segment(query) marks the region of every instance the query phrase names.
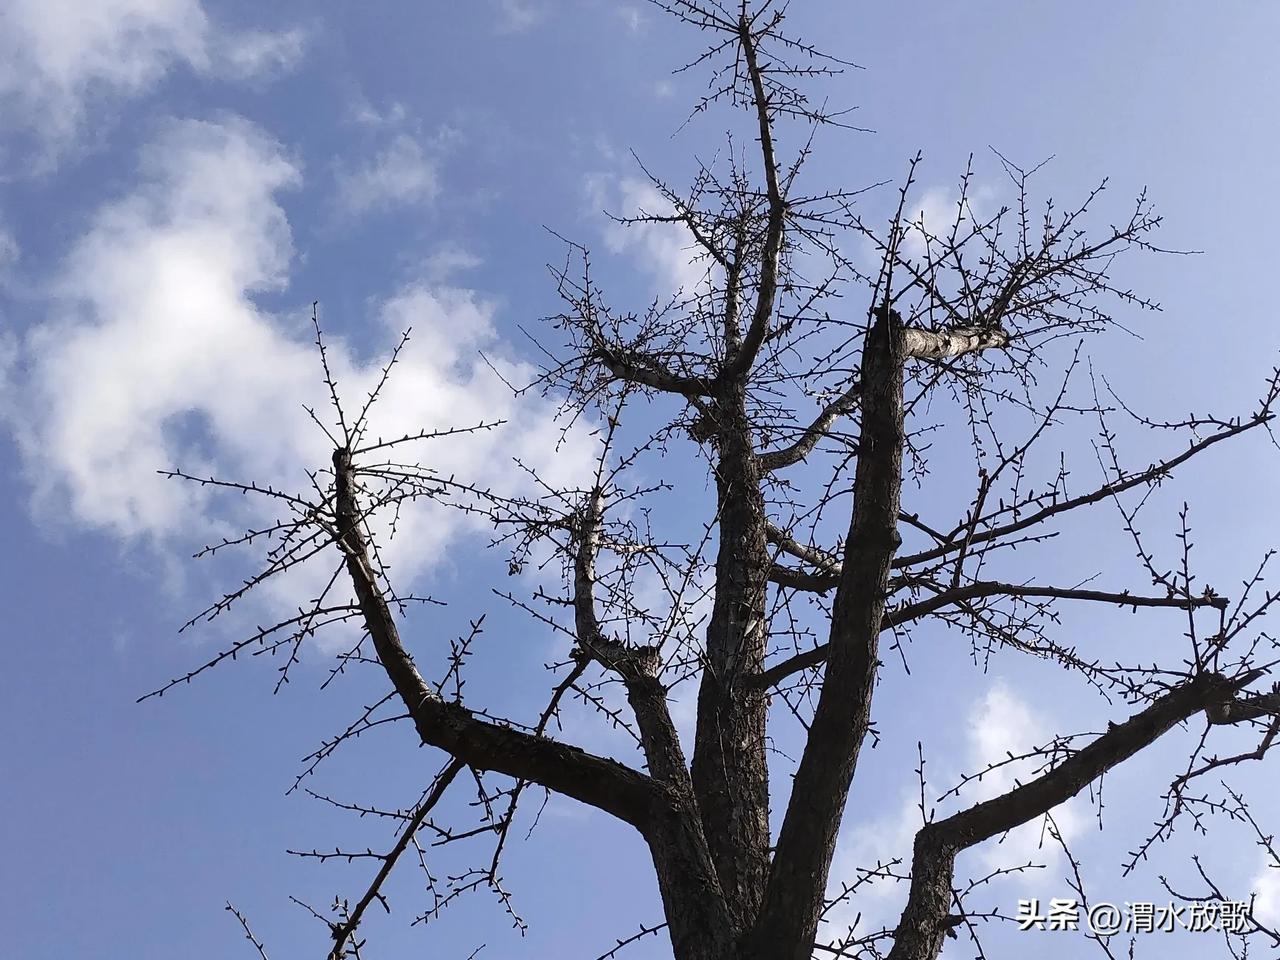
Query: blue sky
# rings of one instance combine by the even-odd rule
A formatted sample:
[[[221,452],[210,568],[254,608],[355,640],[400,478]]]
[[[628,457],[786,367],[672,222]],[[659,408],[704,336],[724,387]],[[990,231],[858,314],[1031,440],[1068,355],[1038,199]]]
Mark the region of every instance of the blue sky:
[[[368,865],[320,865],[286,856],[285,848],[387,845],[389,834],[288,790],[309,752],[381,694],[371,677],[319,695],[329,665],[320,649],[277,697],[273,663],[234,663],[157,702],[134,699],[198,662],[242,627],[305,598],[311,573],[264,595],[244,617],[177,636],[178,626],[245,571],[234,562],[192,562],[192,551],[254,516],[244,507],[157,478],[170,465],[291,484],[325,449],[300,407],[322,398],[309,331],[310,303],[319,300],[340,376],[356,396],[405,325],[415,334],[379,426],[388,431],[502,416],[508,429],[430,451],[440,464],[502,490],[524,483],[512,457],[565,484],[588,468],[594,447],[580,432],[560,444],[550,402],[514,399],[478,353],[516,380],[536,357],[522,333],[558,307],[545,264],[564,255],[548,227],[597,250],[597,267],[617,302],[639,304],[691,275],[678,234],[619,230],[598,214],[650,201],[629,150],[678,184],[732,120],[718,114],[675,133],[701,89],[698,74],[670,75],[699,44],[645,5],[588,0],[479,0],[466,4],[258,4],[193,0],[9,1],[0,11],[0,468],[7,662],[0,678],[2,896],[8,950],[22,958],[248,957],[223,902],[242,908],[275,957],[323,956],[325,931],[287,900],[290,894],[319,905],[363,891]],[[1139,337],[1113,333],[1088,345],[1093,364],[1152,414],[1246,410],[1278,354],[1269,282],[1275,271],[1279,8],[1246,2],[794,4],[796,31],[863,66],[825,85],[873,134],[824,132],[809,176],[845,187],[898,177],[921,149],[920,206],[944,207],[971,152],[980,201],[996,208],[1009,191],[990,146],[1028,166],[1052,156],[1039,187],[1069,201],[1109,175],[1101,222],[1145,185],[1167,221],[1158,241],[1200,256],[1135,258],[1117,266],[1124,282],[1162,301],[1163,313],[1123,317]],[[836,870],[908,847],[917,734],[943,716],[953,720],[926,748],[941,793],[962,771],[1031,739],[1098,726],[1098,700],[1042,668],[1002,659],[982,674],[945,633],[912,638],[910,677],[888,669],[876,705],[883,742],[862,764]],[[530,930],[521,937],[489,896],[473,895],[424,928],[407,925],[423,900],[412,869],[392,887],[395,916],[369,921],[377,957],[436,949],[440,956],[591,957],[661,914],[644,850],[628,831],[566,801],[552,801],[531,840],[511,850],[506,875]],[[490,584],[505,588],[505,563],[483,549],[484,533],[454,514],[415,515],[394,556],[399,578],[450,602],[414,624],[438,640],[488,610],[486,641],[468,696],[537,710],[558,641],[492,598]],[[1107,779],[1107,832],[1099,834],[1086,803],[1059,813],[1101,899],[1161,899],[1156,873],[1190,879],[1187,854],[1201,850],[1237,886],[1280,912],[1280,892],[1247,833],[1226,823],[1211,849],[1188,836],[1139,876],[1121,882],[1116,865],[1159,811],[1158,790],[1179,761],[1177,742]],[[1189,499],[1203,570],[1227,594],[1280,532],[1274,505],[1275,450],[1249,438],[1197,461],[1150,508],[1166,525]],[[392,807],[411,802],[436,767],[403,729],[368,735],[315,776],[317,791]],[[1045,575],[1142,585],[1127,544],[1099,520],[1037,556]],[[1061,628],[1088,643],[1162,652],[1182,628],[1176,619],[1073,610]],[[1062,858],[1017,834],[1001,848],[971,854],[973,871],[1029,853],[1048,868],[993,886],[987,900],[1010,911],[1019,896],[1066,895]],[[677,459],[673,523],[705,520],[706,475]],[[581,709],[568,717],[566,735],[600,751],[627,749]],[[1097,475],[1086,434],[1067,434],[1083,484]],[[1199,957],[1204,943],[1189,934],[1137,951]],[[1090,945],[1044,934],[1034,944],[1048,956],[1076,956]],[[893,890],[861,905],[880,922],[892,922]],[[1251,769],[1230,782],[1274,791],[1274,779]],[[1160,438],[1133,437],[1135,462],[1156,455]],[[669,956],[661,938],[647,938],[629,956]],[[1025,950],[1029,933],[994,942]]]

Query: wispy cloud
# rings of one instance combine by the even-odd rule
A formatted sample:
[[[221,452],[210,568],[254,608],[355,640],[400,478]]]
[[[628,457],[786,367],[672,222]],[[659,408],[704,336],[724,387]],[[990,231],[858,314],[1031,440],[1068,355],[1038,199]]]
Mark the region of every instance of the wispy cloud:
[[[605,228],[605,245],[611,252],[631,254],[647,269],[664,292],[683,291],[690,294],[707,282],[709,261],[687,228],[679,223],[637,223],[626,225],[610,221]],[[650,182],[632,177],[618,177],[597,174],[587,178],[586,191],[592,214],[597,216],[602,209],[616,216],[634,216],[642,214],[666,216],[673,212],[672,206]]]
[[[1255,895],[1254,910],[1259,922],[1272,927],[1280,925],[1280,866],[1268,859],[1252,880],[1252,889]]]
[[[633,33],[639,32],[645,24],[645,17],[639,7],[631,4],[622,4],[616,8],[616,13],[628,30]]]
[[[515,33],[527,31],[543,19],[546,10],[529,0],[497,0],[498,31],[504,33]]]
[[[240,78],[293,65],[302,51],[303,36],[295,30],[279,34],[262,31],[239,32],[220,27],[210,19],[200,0],[36,0],[9,0],[0,6],[0,106],[6,115],[6,125],[37,137],[54,153],[65,147],[85,122],[87,110],[145,92],[177,65],[203,73]]]
[[[939,240],[945,242],[954,227],[959,223],[959,236],[964,237],[967,228],[971,230],[980,219],[988,215],[986,211],[993,201],[996,194],[992,188],[982,185],[972,185],[963,200],[957,189],[944,187],[929,187],[913,197],[904,214],[904,219],[907,226],[902,242],[902,250],[906,255],[917,258],[922,257],[931,244],[937,253]]]
[[[1052,740],[1053,726],[1048,719],[1004,683],[997,683],[987,692],[970,719],[969,736],[971,766],[979,770],[1012,756],[1020,756]],[[998,842],[982,845],[977,855],[988,870],[1031,863],[1056,864],[1061,856],[1060,846],[1047,835],[1043,818],[1038,818],[1012,831]],[[1019,782],[1025,781],[1036,762],[1010,763],[986,774],[965,793],[967,804],[986,800],[1014,789]],[[1069,802],[1051,812],[1059,831],[1068,842],[1079,834],[1084,822],[1075,804]]]
[[[440,194],[441,167],[444,160],[465,138],[456,127],[444,123],[428,133],[418,118],[399,101],[380,108],[359,96],[352,104],[349,119],[356,129],[348,152],[334,161],[338,211],[349,218],[406,207],[427,205]]]
[[[457,274],[480,266],[483,262],[480,257],[454,243],[446,243],[435,250],[424,259],[423,271],[428,282],[439,284],[452,282]]]
[[[16,238],[1,219],[0,222],[0,284],[3,282],[9,270],[18,260],[20,256],[20,247]]]
[[[358,97],[352,105],[351,116],[356,123],[371,129],[399,129],[409,121],[408,112],[403,103],[395,101],[381,111],[364,97]]]
[[[269,76],[289,71],[299,62],[305,50],[307,35],[302,29],[295,28],[279,32],[256,30],[226,34],[221,37],[218,48],[219,56],[232,74],[241,77],[256,77]]]
[[[439,192],[438,161],[428,156],[419,140],[408,134],[401,133],[395,136],[391,143],[371,157],[349,168],[339,167],[338,177],[340,206],[349,214],[359,215],[409,204],[421,204],[433,200]]]

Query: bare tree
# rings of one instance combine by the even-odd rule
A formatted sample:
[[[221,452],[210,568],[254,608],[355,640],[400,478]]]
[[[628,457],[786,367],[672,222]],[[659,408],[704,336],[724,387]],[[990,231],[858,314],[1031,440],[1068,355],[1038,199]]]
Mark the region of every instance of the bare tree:
[[[1118,256],[1150,250],[1158,219],[1144,195],[1114,227],[1090,228],[1101,187],[1066,209],[1032,199],[1035,172],[999,157],[1016,200],[987,216],[974,209],[965,172],[953,218],[942,230],[912,214],[913,161],[884,227],[860,213],[861,188],[803,192],[814,131],[848,121],[807,98],[805,87],[848,66],[783,31],[785,3],[670,0],[658,5],[712,42],[694,65],[712,73],[699,113],[722,104],[745,111],[756,143],[747,151],[734,143],[684,191],[651,177],[663,207],[621,218],[631,226],[673,224],[688,233],[704,281],[637,313],[613,309],[595,282],[587,249],[570,243],[565,265],[552,271],[564,309],[537,335],[547,361],[535,389],[560,397],[567,422],[597,430],[599,467],[575,487],[502,497],[398,455],[419,442],[450,443],[438,432],[382,441],[368,431],[380,386],[352,417],[330,372],[333,456],[301,494],[189,476],[276,501],[286,518],[233,543],[269,541],[266,567],[202,614],[215,618],[261,582],[302,563],[334,559],[326,589],[293,617],[251,634],[175,684],[245,650],[283,653],[282,681],[319,627],[354,621],[361,636],[333,670],[373,666],[392,689],[311,758],[312,766],[375,725],[404,720],[444,763],[419,800],[402,810],[348,809],[395,820],[399,835],[386,853],[309,852],[310,857],[372,860],[369,887],[328,914],[333,958],[361,955],[361,923],[393,868],[408,855],[427,871],[430,916],[466,889],[489,887],[509,906],[498,866],[521,801],[531,788],[565,795],[633,826],[651,853],[666,922],[641,928],[605,956],[665,927],[678,960],[834,957],[936,958],[948,934],[973,937],[1001,913],[968,905],[981,881],[957,878],[956,855],[1050,812],[1178,726],[1203,729],[1187,765],[1166,784],[1167,811],[1134,861],[1178,828],[1216,811],[1254,821],[1243,801],[1197,793],[1202,774],[1265,757],[1280,726],[1280,694],[1261,686],[1273,644],[1258,624],[1277,596],[1262,590],[1262,570],[1231,600],[1196,579],[1184,510],[1181,557],[1168,567],[1146,548],[1138,518],[1150,492],[1188,461],[1224,441],[1269,430],[1280,382],[1274,375],[1247,416],[1154,420],[1133,412],[1083,362],[1082,343],[1116,324],[1115,312],[1157,309],[1111,277]],[[1039,766],[1015,788],[938,820],[923,812],[910,863],[871,865],[833,894],[829,878],[836,841],[871,725],[884,636],[898,646],[932,620],[967,638],[979,667],[997,650],[1048,660],[1132,712],[1096,733],[1063,735],[1023,758]],[[573,638],[540,715],[524,724],[462,701],[462,672],[482,625],[448,647],[401,632],[407,605],[425,600],[395,592],[377,549],[401,508],[428,499],[490,520],[513,569],[558,557],[563,588],[501,594],[548,628]],[[1150,587],[1043,583],[1025,559],[1091,509],[1112,509]],[[1182,610],[1187,630],[1161,663],[1125,664],[1086,639],[1054,636],[1060,606]],[[818,927],[827,910],[881,877],[908,884],[905,908],[895,927],[822,940]],[[655,506],[665,485],[651,465],[681,449],[706,465],[714,490],[714,511],[683,532]],[[632,765],[584,751],[552,735],[565,698],[580,697],[634,735],[641,763]],[[1093,421],[1104,483],[1080,489],[1052,447],[1062,425]],[[438,885],[422,837],[439,844],[492,842],[479,867]],[[1136,466],[1118,449],[1116,419],[1168,440],[1168,454]],[[930,456],[972,457],[972,477],[947,470],[955,504],[927,493]],[[479,791],[478,823],[438,820],[442,796],[467,781]],[[697,686],[697,724],[688,757],[669,708],[672,691]],[[771,759],[772,725],[799,726],[799,756]],[[1257,747],[1218,754],[1218,730],[1257,727]],[[790,783],[770,779],[771,763],[791,766]],[[1227,895],[1205,874],[1202,901]],[[1242,935],[1280,939],[1254,919]]]

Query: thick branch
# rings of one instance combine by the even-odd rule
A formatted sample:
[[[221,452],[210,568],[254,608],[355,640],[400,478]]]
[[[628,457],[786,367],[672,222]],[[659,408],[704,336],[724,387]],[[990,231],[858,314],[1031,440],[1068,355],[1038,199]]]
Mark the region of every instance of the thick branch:
[[[831,578],[830,586],[836,586],[841,570],[840,559],[820,548],[802,544],[785,532],[769,522],[766,526],[766,533],[768,540],[784,552],[816,567]]]
[[[745,385],[729,384],[719,402],[720,428],[716,476],[719,541],[716,548],[714,600],[706,634],[706,645],[698,696],[697,720],[691,773],[701,818],[721,882],[740,930],[751,924],[764,893],[770,838],[768,772],[766,749],[767,700],[763,691],[751,688],[748,680],[763,668],[766,637],[769,558],[765,527],[765,511],[758,466],[752,444]]]
[[[1270,717],[1280,716],[1280,691],[1273,690],[1272,692],[1235,698],[1216,704],[1207,714],[1210,723],[1221,725],[1238,723]]]
[[[621,350],[605,345],[596,346],[594,353],[616,379],[687,397],[708,397],[711,392],[709,383],[704,378],[683,376],[672,373],[648,358],[629,356]]]
[[[862,360],[863,412],[854,490],[855,504],[833,610],[828,668],[777,843],[763,907],[751,940],[752,956],[774,960],[806,960],[811,954],[836,838],[858,754],[869,723],[878,647],[891,562],[900,540],[897,530],[904,439],[903,408],[903,364],[901,331],[888,310],[881,311],[867,335]]]
[[[900,920],[889,960],[935,960],[950,924],[951,886],[955,859],[958,852],[1045,814],[1073,796],[1106,771],[1144,749],[1177,724],[1225,700],[1258,675],[1256,671],[1231,681],[1216,674],[1203,674],[1175,688],[1126,721],[1110,727],[1108,731],[1050,771],[1009,792],[922,828],[915,840],[912,879],[908,902]]]
[[[760,454],[759,458],[762,472],[770,472],[800,462],[805,459],[823,437],[827,435],[838,419],[856,409],[861,389],[860,383],[855,383],[825,407],[822,411],[805,429],[797,440],[789,446]]]
[[[597,487],[575,521],[574,598],[576,636],[581,654],[599,663],[622,678],[639,728],[641,742],[650,774],[660,781],[692,795],[686,762],[667,704],[666,692],[657,675],[662,662],[656,647],[631,647],[605,636],[600,627],[595,608],[596,557],[598,553],[604,498],[603,491]]]
[[[825,593],[835,585],[836,579],[833,575],[800,570],[781,564],[776,563],[771,566],[769,577],[770,581],[780,586],[805,592]],[[822,650],[827,647],[823,643]]]
[[[1002,348],[1008,345],[1010,338],[1004,330],[997,328],[957,327],[935,332],[917,328],[907,328],[903,330],[903,351],[906,358],[929,360],[940,360],[958,357],[966,354],[994,348]]]
[[[460,704],[445,701],[427,685],[401,641],[395,621],[371,565],[355,491],[354,472],[349,452],[338,448],[333,457],[337,488],[336,505],[340,548],[378,658],[409,713],[422,742],[440,748],[477,770],[494,770],[512,777],[528,780],[602,810],[644,831],[652,820],[661,793],[650,778],[618,762],[589,754],[581,749],[479,719]]]
[[[575,626],[580,653],[621,676],[640,732],[641,744],[651,776],[665,787],[666,803],[644,830],[654,864],[673,944],[679,956],[718,956],[725,950],[734,930],[730,912],[702,823],[691,777],[667,703],[667,690],[658,677],[661,660],[657,647],[630,647],[603,635],[596,612],[594,589],[604,500],[603,491],[597,486],[575,520],[574,591]]]
[[[963,327],[958,327],[947,330],[933,331],[916,328],[907,328],[902,331],[904,357],[928,360],[941,360],[994,348],[1003,348],[1009,344],[1009,336],[1004,330]],[[858,405],[861,389],[861,383],[854,383],[820,412],[794,443],[786,447],[760,454],[762,472],[770,472],[802,461],[829,432],[839,418],[852,412]]]

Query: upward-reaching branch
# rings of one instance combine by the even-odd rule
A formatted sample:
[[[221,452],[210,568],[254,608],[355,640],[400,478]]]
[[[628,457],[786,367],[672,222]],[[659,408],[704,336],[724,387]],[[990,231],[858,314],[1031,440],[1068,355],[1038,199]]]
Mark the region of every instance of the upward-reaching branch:
[[[1201,674],[1178,686],[1123,723],[1111,725],[1108,731],[1049,771],[1011,791],[922,828],[915,838],[911,885],[908,901],[898,925],[889,960],[935,960],[948,930],[952,896],[952,877],[956,855],[962,850],[1043,815],[1075,795],[1108,770],[1150,745],[1174,726],[1197,713],[1230,700],[1234,693],[1259,676],[1256,671],[1231,679],[1213,674]]]
[[[896,316],[886,307],[879,309],[866,337],[862,361],[862,424],[859,439],[860,451],[854,485],[854,508],[832,614],[828,667],[779,835],[762,910],[752,937],[753,956],[781,960],[806,960],[818,925],[837,833],[861,745],[867,731],[891,561],[900,541],[898,530],[903,443],[903,333]]]
[[[774,150],[771,107],[765,86],[752,21],[744,12],[738,23],[738,35],[752,93],[752,98],[757,121],[762,165],[766,188],[767,215],[760,258],[756,297],[749,325],[741,343],[731,353],[721,375],[724,381],[736,381],[750,370],[765,339],[775,307],[786,214],[786,202],[781,190],[778,166]]]
[[[597,757],[576,748],[479,719],[459,703],[446,702],[424,681],[402,641],[391,610],[370,561],[366,537],[362,528],[363,514],[357,498],[355,468],[349,451],[339,447],[333,455],[338,543],[368,631],[379,660],[405,706],[423,743],[443,749],[477,770],[493,770],[542,785],[600,809],[644,831],[650,823],[659,795],[651,779],[617,762]]]

